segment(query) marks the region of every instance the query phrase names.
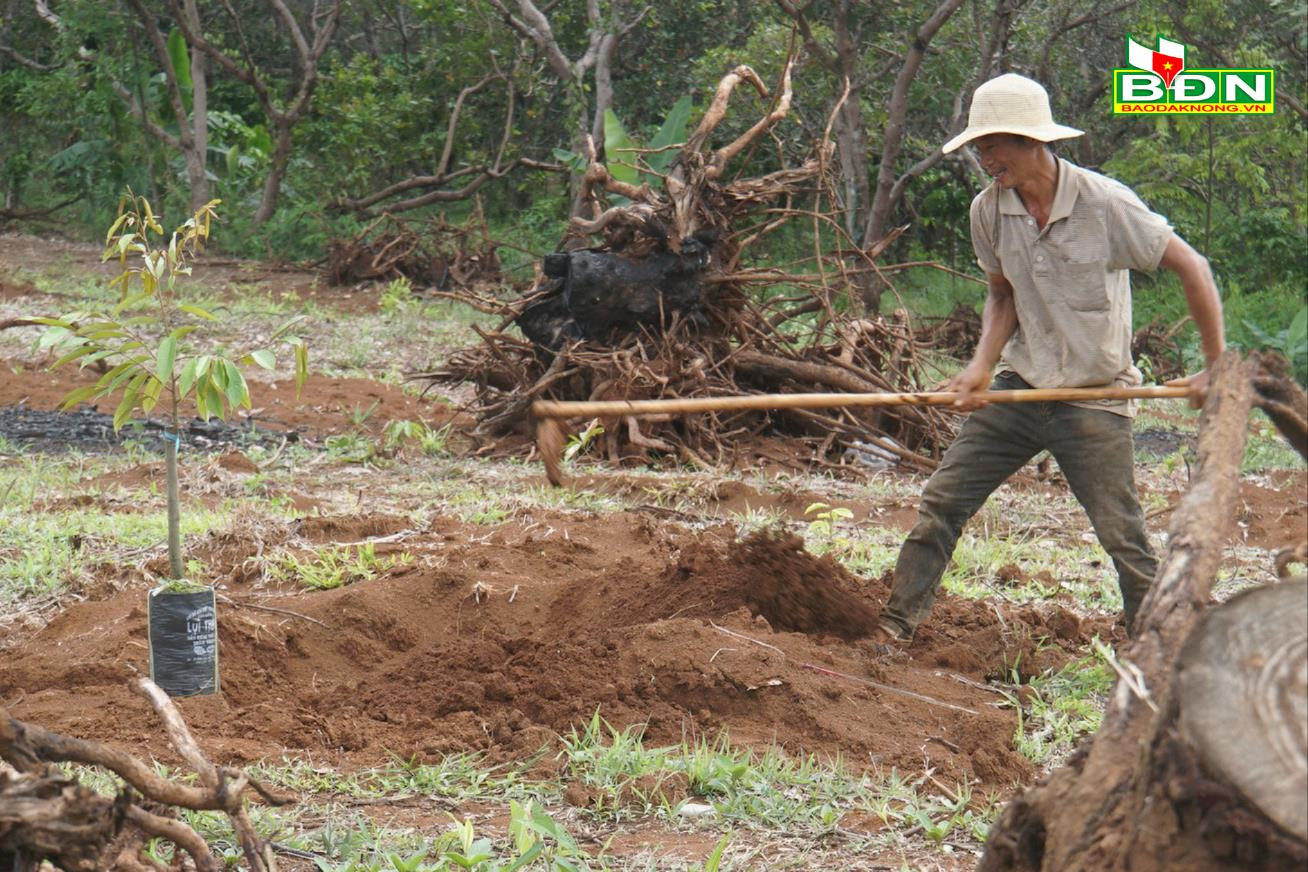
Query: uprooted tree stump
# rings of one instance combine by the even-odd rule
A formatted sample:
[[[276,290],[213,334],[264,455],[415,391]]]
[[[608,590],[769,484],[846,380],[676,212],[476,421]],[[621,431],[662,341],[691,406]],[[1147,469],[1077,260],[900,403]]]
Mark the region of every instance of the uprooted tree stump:
[[[454,353],[444,366],[415,377],[475,384],[479,432],[490,440],[533,433],[527,410],[535,399],[576,400],[684,398],[784,392],[895,392],[921,389],[928,381],[922,353],[934,342],[902,313],[885,318],[840,311],[840,298],[857,300],[855,280],[889,282],[875,261],[903,228],[865,251],[852,244],[824,205],[834,203],[828,170],[831,147],[823,141],[803,162],[756,177],[726,174],[727,163],[750,150],[788,114],[792,97],[788,63],[774,97],[749,67],[740,66],[722,79],[709,108],[662,173],[641,165],[644,184],[619,181],[590,145],[583,194],[593,211],[590,218],[575,218],[559,252],[545,256],[541,275],[524,298],[500,306],[501,328],[482,333],[483,344]],[[904,406],[865,410],[742,412],[637,421],[632,417],[603,421],[603,448],[610,461],[664,455],[694,463],[732,464],[740,444],[764,433],[805,439],[813,448],[811,462],[840,462],[853,442],[920,470],[929,471],[954,434],[953,419],[941,408]],[[801,268],[764,266],[749,260],[749,247],[795,219],[812,222],[815,254]],[[709,143],[737,86],[748,84],[771,103],[762,118],[732,141],[714,149]],[[770,297],[746,292],[751,285],[786,288]],[[481,298],[468,301],[484,311],[498,311]],[[801,457],[775,460],[806,465]],[[506,331],[513,324],[523,339]]]
[[[218,810],[228,814],[250,872],[276,872],[271,845],[256,833],[245,806],[245,791],[250,788],[271,805],[287,805],[292,799],[274,793],[238,770],[215,766],[204,756],[169,697],[147,678],[133,680],[132,689],[146,697],[163,722],[170,743],[198,775],[198,786],[162,779],[152,767],[119,750],[87,740],[65,736],[12,718],[0,705],[0,870],[7,872],[36,872],[46,861],[67,872],[135,872],[165,868],[144,853],[147,842],[158,837],[174,844],[178,869],[184,852],[198,872],[217,872],[222,866],[201,836],[178,816],[177,809]],[[65,761],[108,769],[126,782],[116,797],[104,797],[77,782],[54,765]]]
[[[386,212],[351,237],[332,239],[327,246],[327,268],[333,285],[406,279],[418,287],[439,290],[470,287],[475,284],[498,281],[501,276],[501,266],[495,245],[489,241],[485,223],[476,220],[469,226],[451,225],[442,218],[426,222],[408,222]]]
[[[1119,678],[1099,731],[1062,767],[1012,801],[992,829],[980,871],[1113,872],[1117,870],[1268,871],[1301,868],[1308,862],[1308,582],[1300,578],[1248,591],[1219,606],[1208,606],[1210,590],[1232,520],[1255,380],[1256,366],[1230,351],[1219,360],[1201,422],[1197,468],[1191,486],[1174,515],[1167,550],[1135,624],[1135,637],[1118,664]]]

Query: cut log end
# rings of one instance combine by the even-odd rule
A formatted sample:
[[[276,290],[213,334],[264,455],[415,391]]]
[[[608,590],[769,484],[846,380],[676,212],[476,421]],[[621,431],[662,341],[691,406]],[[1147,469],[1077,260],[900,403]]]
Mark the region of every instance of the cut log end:
[[[1186,644],[1179,662],[1180,731],[1211,775],[1235,789],[1269,819],[1302,842],[1308,840],[1308,580],[1300,578],[1247,591],[1208,613]]]

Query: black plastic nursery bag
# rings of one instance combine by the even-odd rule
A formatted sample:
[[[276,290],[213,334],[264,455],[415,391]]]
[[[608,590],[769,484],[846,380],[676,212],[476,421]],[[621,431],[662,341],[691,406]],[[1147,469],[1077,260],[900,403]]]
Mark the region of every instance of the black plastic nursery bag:
[[[149,592],[148,623],[151,679],[170,696],[188,696],[217,693],[219,689],[218,656],[218,642],[215,593],[210,589],[193,592],[178,592],[155,588]]]

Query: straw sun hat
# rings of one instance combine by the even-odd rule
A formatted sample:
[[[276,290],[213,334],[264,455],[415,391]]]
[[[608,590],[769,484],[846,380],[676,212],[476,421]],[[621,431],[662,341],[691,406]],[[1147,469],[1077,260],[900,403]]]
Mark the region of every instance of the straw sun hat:
[[[1080,136],[1083,131],[1053,122],[1047,92],[1037,81],[1015,74],[1010,73],[996,77],[979,86],[974,93],[970,109],[968,127],[944,145],[942,151],[947,154],[975,139],[989,134],[1004,133],[1021,135],[1043,142]]]

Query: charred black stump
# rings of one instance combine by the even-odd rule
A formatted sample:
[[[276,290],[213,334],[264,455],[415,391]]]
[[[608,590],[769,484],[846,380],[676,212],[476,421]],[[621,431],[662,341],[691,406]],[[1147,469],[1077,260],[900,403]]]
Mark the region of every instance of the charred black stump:
[[[682,252],[658,251],[638,259],[608,250],[583,250],[547,255],[542,266],[559,291],[526,308],[515,322],[530,341],[548,350],[556,350],[568,341],[585,339],[610,344],[642,328],[663,328],[677,318],[702,326],[708,323],[703,310],[703,274],[709,263],[709,240],[691,238],[682,243]]]

